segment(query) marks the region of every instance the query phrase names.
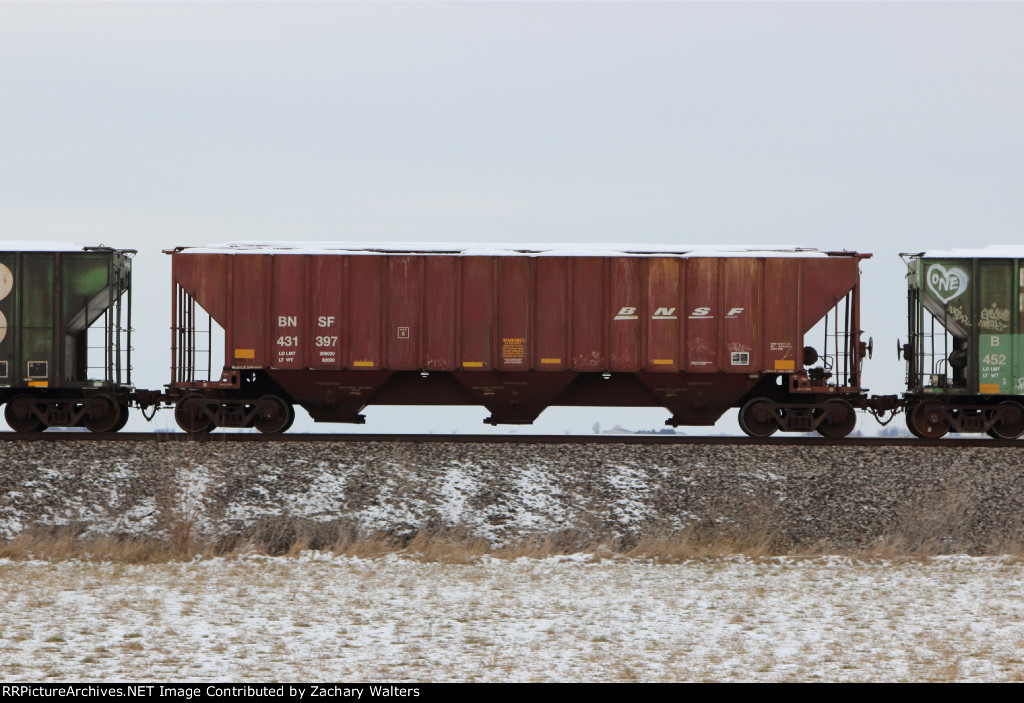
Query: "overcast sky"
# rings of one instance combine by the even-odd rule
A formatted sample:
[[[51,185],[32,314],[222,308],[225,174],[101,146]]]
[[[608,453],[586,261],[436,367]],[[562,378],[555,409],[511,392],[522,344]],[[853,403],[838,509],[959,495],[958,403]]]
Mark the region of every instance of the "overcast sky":
[[[138,329],[137,384],[156,389],[168,380],[169,266],[164,247],[236,240],[378,240],[517,242],[787,243],[875,253],[864,265],[866,336],[876,337],[876,355],[864,372],[873,392],[898,393],[904,365],[895,358],[896,338],[905,336],[905,285],[899,251],[1024,242],[1024,3],[22,3],[0,2],[0,238],[51,239],[136,248]],[[481,432],[485,410],[445,413],[369,409],[367,431],[392,431],[421,420],[423,430]],[[594,421],[637,427],[660,426],[668,411],[556,411],[541,417],[540,431],[587,430]]]

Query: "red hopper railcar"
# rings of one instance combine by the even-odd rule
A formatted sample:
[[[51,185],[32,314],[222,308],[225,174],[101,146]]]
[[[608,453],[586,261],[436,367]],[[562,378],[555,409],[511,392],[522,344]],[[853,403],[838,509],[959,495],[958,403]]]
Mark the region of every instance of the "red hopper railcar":
[[[864,407],[860,368],[868,347],[859,340],[859,262],[869,254],[789,248],[709,248],[673,246],[567,246],[292,244],[281,243],[173,249],[172,379],[168,389],[181,428],[200,433],[218,426],[254,426],[265,432],[281,432],[292,423],[294,403],[303,406],[317,422],[361,422],[366,405],[482,405],[490,412],[489,423],[531,423],[548,406],[661,406],[671,412],[670,425],[712,425],[728,408],[741,407],[740,424],[749,435],[764,436],[778,429],[844,437],[855,426],[854,406]],[[210,354],[219,327],[223,335],[223,370]],[[816,324],[823,334],[816,349],[805,336]]]

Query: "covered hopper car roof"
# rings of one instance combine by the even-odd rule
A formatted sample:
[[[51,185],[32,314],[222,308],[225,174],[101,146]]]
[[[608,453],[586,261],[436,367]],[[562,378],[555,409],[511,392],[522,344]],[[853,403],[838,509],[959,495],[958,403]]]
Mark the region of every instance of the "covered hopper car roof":
[[[973,259],[996,258],[1005,258],[1024,259],[1024,245],[992,245],[984,248],[959,248],[944,250],[929,250],[918,253],[904,253],[903,256],[914,258]]]
[[[85,246],[73,243],[50,241],[0,241],[0,251],[9,252],[69,252],[92,251],[112,251],[135,254],[136,250],[111,248],[103,245],[95,246]]]
[[[356,255],[411,254],[472,256],[507,256],[642,257],[665,256],[694,257],[757,257],[814,258],[832,256],[855,256],[867,258],[871,255],[847,251],[825,252],[816,249],[786,245],[737,245],[731,246],[709,245],[635,244],[591,244],[567,243],[545,244],[449,243],[394,242],[380,243],[353,242],[234,242],[224,244],[190,247],[183,245],[164,253],[215,254],[341,254]]]

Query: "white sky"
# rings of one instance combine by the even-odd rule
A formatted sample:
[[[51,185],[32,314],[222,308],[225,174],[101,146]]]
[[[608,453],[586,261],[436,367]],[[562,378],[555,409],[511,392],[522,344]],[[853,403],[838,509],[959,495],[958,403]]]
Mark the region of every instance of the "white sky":
[[[874,252],[864,265],[866,335],[876,339],[876,356],[865,369],[872,392],[897,393],[903,383],[903,363],[895,359],[896,338],[905,336],[905,291],[899,251],[1020,243],[1024,215],[1024,3],[0,3],[0,238],[65,240],[136,248],[136,384],[156,389],[168,380],[169,266],[163,248],[237,240],[312,240],[750,244],[784,243]],[[485,411],[369,409],[367,430],[483,431]],[[543,415],[536,429],[588,431],[592,424],[660,427],[668,411],[556,410]]]

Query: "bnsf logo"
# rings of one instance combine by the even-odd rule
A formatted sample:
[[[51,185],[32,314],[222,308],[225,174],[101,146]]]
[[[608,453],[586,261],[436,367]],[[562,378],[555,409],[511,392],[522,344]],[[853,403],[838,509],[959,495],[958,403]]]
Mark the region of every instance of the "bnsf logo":
[[[691,319],[712,319],[715,317],[712,313],[712,309],[709,307],[696,307],[688,317]],[[735,319],[746,309],[742,307],[734,307],[729,309],[728,313],[726,315],[726,319]]]
[[[277,327],[298,327],[298,316],[278,316]],[[317,323],[318,327],[323,328],[332,326],[336,320],[335,316],[321,316],[317,318]]]
[[[656,320],[673,320],[678,319],[675,307],[658,307],[649,319]],[[637,307],[623,306],[612,319],[617,320],[638,320]],[[715,319],[711,307],[697,307],[688,315],[688,319]],[[740,307],[729,308],[726,319],[736,319],[746,308]]]

